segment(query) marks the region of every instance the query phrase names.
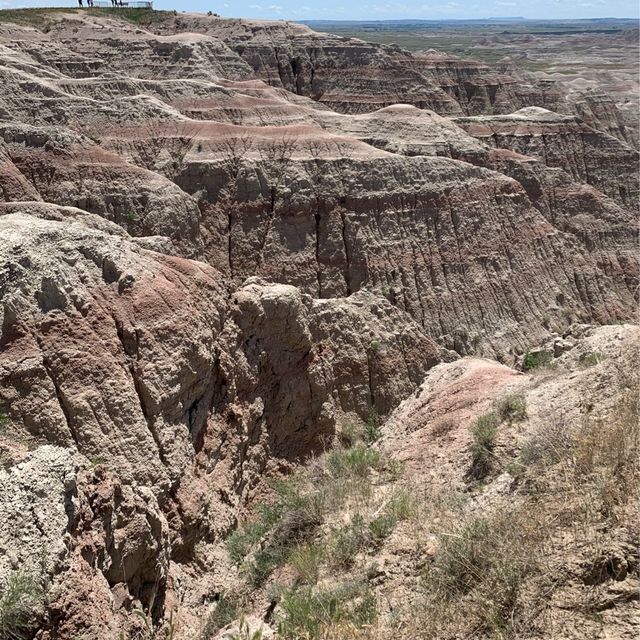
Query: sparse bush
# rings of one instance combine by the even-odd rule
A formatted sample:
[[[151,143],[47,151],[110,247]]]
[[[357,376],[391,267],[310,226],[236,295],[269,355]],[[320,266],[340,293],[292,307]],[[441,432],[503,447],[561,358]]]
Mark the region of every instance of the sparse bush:
[[[308,587],[288,590],[283,593],[280,604],[283,614],[278,626],[278,632],[284,638],[298,640],[302,638],[313,640],[330,637],[332,627],[341,623],[350,623],[357,628],[370,624],[375,620],[376,614],[375,598],[365,585],[356,584],[343,586],[335,589],[313,589]]]
[[[573,454],[575,474],[579,483],[590,481],[595,483],[603,514],[607,517],[615,516],[616,510],[619,506],[627,504],[637,496],[640,483],[640,426],[639,397],[636,389],[624,394],[615,410],[608,418],[594,419],[587,418],[576,436]]]
[[[461,613],[468,618],[461,624],[471,624],[478,634],[499,638],[505,638],[517,613],[518,598],[524,579],[536,568],[536,553],[539,541],[531,532],[537,531],[527,523],[528,515],[520,511],[506,513],[499,512],[490,517],[478,517],[462,522],[460,528],[442,536],[441,545],[433,563],[426,571],[423,583],[433,615],[432,624],[442,632],[442,626],[449,623],[460,624]]]
[[[24,570],[17,570],[10,573],[0,591],[0,637],[4,640],[22,640],[32,636],[39,615],[44,593],[40,579],[34,573]]]
[[[547,350],[532,351],[534,352],[527,351],[524,358],[522,367],[524,371],[529,371],[549,366],[553,359],[553,353]]]
[[[452,419],[448,417],[443,418],[443,419],[436,423],[432,431],[432,435],[437,438],[442,436],[448,433],[454,429],[457,423]]]
[[[328,453],[327,458],[327,466],[330,473],[335,477],[345,477],[351,475],[363,477],[369,474],[371,470],[379,468],[380,464],[380,453],[362,444],[358,444],[352,448],[344,450],[335,450]]]
[[[370,444],[377,442],[381,438],[382,434],[379,416],[374,406],[369,409],[367,421],[365,427],[365,435],[366,441]]]
[[[262,586],[274,570],[285,562],[287,557],[287,548],[282,545],[269,545],[264,548],[259,550],[255,553],[252,561],[246,568],[246,576],[253,587],[258,588]]]
[[[405,489],[401,488],[394,492],[387,506],[387,510],[397,521],[408,520],[416,514],[417,507],[415,498]]]
[[[229,595],[221,595],[213,612],[209,615],[201,636],[201,640],[209,640],[215,636],[217,632],[238,618],[240,606],[240,600],[237,596]]]
[[[597,365],[600,362],[604,359],[603,355],[597,352],[593,351],[589,351],[589,352],[581,354],[579,358],[579,364],[585,368]]]
[[[523,446],[520,453],[520,462],[527,467],[536,464],[553,465],[563,460],[574,444],[572,436],[563,420],[559,420],[554,418],[542,424]]]
[[[265,535],[267,528],[264,522],[247,522],[241,529],[237,529],[230,534],[226,540],[225,544],[232,561],[236,564],[240,565],[250,552],[253,546]]]
[[[526,398],[521,394],[508,394],[495,402],[495,411],[501,420],[505,420],[511,422],[516,422],[524,420],[527,415],[527,407]]]
[[[276,498],[272,504],[262,505],[258,508],[259,518],[253,522],[248,522],[230,534],[226,541],[226,547],[232,561],[238,565],[244,564],[244,570],[248,579],[254,586],[259,587],[264,583],[274,569],[286,562],[292,547],[305,541],[322,521],[324,505],[324,492],[307,489],[298,477],[291,477],[274,483]],[[260,549],[255,548],[261,540],[263,544]]]
[[[306,584],[314,584],[318,581],[319,569],[325,557],[326,550],[322,545],[314,544],[310,544],[297,547],[291,554],[289,558],[289,563],[295,571],[299,579]]]
[[[472,463],[469,475],[472,479],[483,479],[491,470],[499,421],[495,412],[491,411],[478,417],[471,426],[470,430],[473,437],[473,441],[471,447]]]
[[[397,520],[393,514],[386,512],[372,519],[368,526],[369,531],[375,543],[376,542],[382,541],[390,535],[395,527]]]
[[[352,566],[356,556],[366,544],[367,536],[367,530],[362,516],[356,515],[349,524],[333,531],[330,540],[328,550],[328,555],[330,563],[335,567],[344,568],[348,568]]]

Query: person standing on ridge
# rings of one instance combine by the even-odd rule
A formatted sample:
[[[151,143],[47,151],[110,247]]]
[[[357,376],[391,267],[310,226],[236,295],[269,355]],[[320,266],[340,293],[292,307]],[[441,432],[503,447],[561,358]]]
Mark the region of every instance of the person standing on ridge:
[[[83,0],[78,0],[79,7],[82,8],[83,6]]]

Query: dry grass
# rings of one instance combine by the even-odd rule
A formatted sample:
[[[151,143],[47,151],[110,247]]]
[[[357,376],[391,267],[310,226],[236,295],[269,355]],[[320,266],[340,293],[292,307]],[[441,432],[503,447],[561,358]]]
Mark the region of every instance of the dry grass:
[[[280,638],[375,640],[392,637],[401,640],[466,638],[512,640],[525,637],[549,637],[549,622],[555,614],[548,602],[566,586],[574,596],[566,601],[564,614],[580,621],[596,619],[606,599],[606,580],[618,579],[626,570],[609,551],[629,542],[634,503],[640,495],[640,434],[637,383],[628,380],[620,385],[619,402],[608,415],[596,418],[588,414],[580,424],[569,424],[559,415],[531,434],[509,468],[514,469],[514,490],[479,509],[473,497],[491,490],[491,484],[473,486],[471,496],[435,489],[426,483],[413,487],[383,455],[350,432],[343,440],[351,445],[327,452],[290,480],[278,499],[290,509],[303,507],[317,519],[306,539],[297,538],[278,561],[289,566],[294,580],[280,590],[277,619]],[[492,452],[501,423],[521,421],[528,410],[523,396],[508,396],[495,403],[492,412],[474,425],[474,446]],[[402,581],[412,597],[401,597],[386,589],[398,589],[384,578],[378,587],[375,565],[384,546],[386,559],[399,544],[400,556],[414,557]],[[276,533],[263,530],[258,548],[263,552]],[[394,601],[391,610],[385,608],[388,597]],[[255,558],[255,548],[247,557]]]

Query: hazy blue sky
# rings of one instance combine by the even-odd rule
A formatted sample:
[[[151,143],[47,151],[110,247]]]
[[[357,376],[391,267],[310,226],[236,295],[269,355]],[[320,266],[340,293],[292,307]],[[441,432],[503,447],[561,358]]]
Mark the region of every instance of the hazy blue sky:
[[[161,9],[173,9],[189,11],[213,11],[225,16],[263,18],[283,18],[295,20],[312,19],[360,19],[375,20],[411,18],[432,19],[463,18],[477,18],[497,16],[523,16],[529,18],[631,17],[637,18],[639,13],[639,0],[406,0],[398,2],[384,0],[356,2],[348,0],[190,0],[183,2],[168,0],[156,0],[155,7]],[[0,0],[0,8],[27,6],[77,6],[77,0]]]

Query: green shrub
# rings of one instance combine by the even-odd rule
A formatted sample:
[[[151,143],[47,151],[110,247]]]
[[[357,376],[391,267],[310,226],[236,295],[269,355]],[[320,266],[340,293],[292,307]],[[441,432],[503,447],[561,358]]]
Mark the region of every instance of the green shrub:
[[[338,433],[338,438],[341,445],[346,448],[349,448],[353,446],[361,439],[361,435],[360,431],[354,422],[350,421],[347,421],[341,425],[341,429]]]
[[[325,557],[326,550],[323,546],[315,544],[299,546],[293,550],[289,558],[289,562],[292,567],[301,581],[306,584],[315,584],[318,579],[320,567]]]
[[[377,442],[381,438],[382,434],[379,416],[375,408],[371,406],[365,427],[365,439],[370,444]]]
[[[209,615],[201,636],[201,640],[209,640],[215,636],[217,632],[238,618],[240,607],[240,600],[238,596],[230,595],[221,595],[213,612]]]
[[[527,415],[527,405],[526,398],[521,394],[509,394],[496,401],[495,406],[495,411],[501,420],[506,420],[510,422],[516,422],[524,420]]]
[[[387,506],[387,510],[397,521],[407,520],[415,515],[417,508],[416,501],[412,495],[404,488],[395,490]]]
[[[283,564],[287,558],[287,547],[282,545],[269,545],[264,548],[257,551],[254,555],[252,560],[245,569],[245,573],[250,583],[256,588],[262,587],[268,578],[275,569]]]
[[[252,586],[259,587],[264,583],[274,569],[286,562],[292,548],[308,539],[322,521],[325,507],[325,492],[315,491],[304,485],[299,477],[292,477],[277,481],[272,485],[277,496],[273,503],[258,506],[258,521],[246,523],[231,534],[226,541],[226,547],[232,561],[238,565],[244,564],[244,572]],[[255,550],[256,546],[260,541],[264,541],[262,548]]]
[[[472,462],[470,473],[471,478],[480,479],[485,477],[491,470],[499,420],[495,412],[491,411],[478,417],[471,426],[470,430],[473,437],[473,441],[471,446]]]
[[[351,449],[330,451],[327,457],[327,468],[332,475],[339,478],[351,475],[362,477],[367,476],[372,469],[377,469],[380,465],[380,453],[362,444],[358,444]]]
[[[527,351],[524,358],[522,367],[524,371],[529,371],[549,366],[553,360],[553,356],[552,352],[545,350],[538,350],[540,351],[531,352]]]
[[[358,628],[372,623],[377,615],[375,598],[365,585],[348,585],[333,589],[313,589],[309,587],[288,590],[283,593],[280,604],[282,615],[278,625],[278,634],[284,638],[297,640],[301,638],[312,640],[329,637],[331,628],[341,623],[349,623]]]
[[[262,521],[258,522],[247,522],[241,529],[237,529],[230,534],[225,541],[225,545],[232,561],[237,565],[240,565],[251,551],[254,546],[258,543],[268,530],[267,525]]]
[[[369,531],[374,541],[378,542],[383,540],[391,534],[397,523],[396,517],[389,513],[383,513],[372,520],[368,526]]]
[[[329,561],[333,566],[341,568],[348,568],[352,566],[356,556],[364,547],[368,538],[367,530],[362,516],[356,515],[349,524],[333,531],[330,538],[328,550]]]
[[[16,570],[9,574],[0,592],[0,637],[4,640],[21,640],[32,636],[43,600],[44,592],[41,582],[33,573],[23,570]]]

